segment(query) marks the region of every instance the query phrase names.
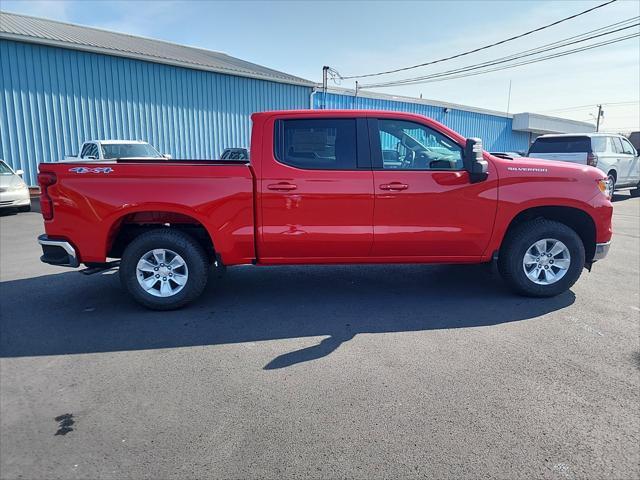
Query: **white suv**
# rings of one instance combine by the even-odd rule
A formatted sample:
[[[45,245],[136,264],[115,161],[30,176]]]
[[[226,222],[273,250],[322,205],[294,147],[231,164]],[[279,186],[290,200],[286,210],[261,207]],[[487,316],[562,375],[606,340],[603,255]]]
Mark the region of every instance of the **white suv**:
[[[632,188],[631,195],[638,196],[640,192],[640,159],[637,152],[628,139],[620,135],[593,133],[586,134],[575,134],[543,135],[537,138],[531,146],[528,155],[530,157],[551,160],[565,161],[585,164],[597,167],[607,175],[611,193],[616,188]]]

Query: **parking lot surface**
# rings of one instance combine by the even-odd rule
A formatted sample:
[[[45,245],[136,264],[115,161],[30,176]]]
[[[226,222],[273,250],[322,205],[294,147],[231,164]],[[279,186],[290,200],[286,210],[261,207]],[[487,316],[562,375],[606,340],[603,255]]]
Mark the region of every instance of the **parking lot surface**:
[[[616,196],[614,219],[615,234],[609,257],[584,274],[572,291],[552,299],[530,299],[511,295],[495,271],[485,266],[383,266],[231,267],[222,280],[213,275],[204,296],[188,308],[173,312],[149,312],[128,299],[113,271],[90,276],[41,264],[36,237],[44,230],[38,213],[0,217],[1,294],[0,475],[3,479],[108,478],[416,478],[640,478],[640,257],[640,199]]]

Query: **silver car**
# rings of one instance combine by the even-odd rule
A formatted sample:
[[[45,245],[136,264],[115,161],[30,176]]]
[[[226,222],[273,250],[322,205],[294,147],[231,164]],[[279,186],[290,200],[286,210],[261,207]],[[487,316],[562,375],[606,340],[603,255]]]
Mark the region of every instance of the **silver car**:
[[[4,161],[0,160],[0,209],[4,210],[13,209],[17,209],[20,211],[30,211],[30,196],[28,187],[21,177],[23,170],[13,171]]]
[[[543,135],[537,138],[531,146],[528,155],[530,157],[551,160],[565,161],[590,165],[598,168],[604,172],[608,179],[609,191],[620,188],[632,188],[631,195],[639,196],[640,182],[640,159],[636,150],[626,137],[621,135],[594,133],[587,134],[563,134]]]

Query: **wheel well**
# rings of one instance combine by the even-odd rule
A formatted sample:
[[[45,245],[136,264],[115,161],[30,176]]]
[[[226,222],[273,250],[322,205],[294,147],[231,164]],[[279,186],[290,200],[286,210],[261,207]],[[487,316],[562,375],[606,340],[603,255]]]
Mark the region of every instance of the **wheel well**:
[[[174,228],[190,235],[201,244],[212,263],[216,258],[214,244],[206,228],[197,220],[187,215],[172,212],[154,211],[138,212],[126,215],[120,219],[113,225],[108,237],[108,257],[115,258],[120,258],[125,248],[140,234],[159,228]]]
[[[617,180],[617,173],[615,169],[611,169],[607,174],[613,176],[614,180],[618,181]]]
[[[557,221],[566,225],[571,228],[578,234],[581,239],[585,249],[585,254],[587,262],[591,260],[595,253],[596,237],[596,231],[595,224],[591,216],[582,210],[576,208],[560,206],[546,206],[542,207],[536,207],[522,211],[511,221],[505,236],[505,239],[515,227],[525,222],[540,218]]]

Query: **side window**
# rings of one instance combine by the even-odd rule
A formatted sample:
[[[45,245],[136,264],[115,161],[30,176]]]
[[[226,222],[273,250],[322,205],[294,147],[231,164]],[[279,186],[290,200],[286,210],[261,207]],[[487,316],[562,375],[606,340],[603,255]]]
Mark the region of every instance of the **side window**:
[[[613,150],[609,147],[608,137],[594,137],[591,139],[592,147],[592,151],[596,153],[602,153]]]
[[[91,146],[88,153],[88,156],[93,157],[97,158],[98,160],[100,156],[99,155],[98,148],[96,144],[91,144]]]
[[[275,132],[275,154],[278,161],[287,165],[303,169],[332,170],[355,170],[357,163],[357,154],[356,119],[319,119],[281,120],[277,121]]]
[[[635,157],[636,153],[635,150],[629,141],[623,138],[618,138],[621,142],[622,147],[624,155],[625,154],[634,155]]]
[[[88,143],[83,145],[80,155],[80,158],[85,158],[90,154],[88,153],[92,145],[91,143]]]
[[[612,142],[614,146],[614,152],[619,153],[623,153],[623,149],[621,141],[619,137],[611,137]]]
[[[418,170],[463,170],[463,149],[457,143],[440,133],[430,128],[420,124],[403,120],[387,119],[379,119],[378,124],[383,164],[383,169]]]

